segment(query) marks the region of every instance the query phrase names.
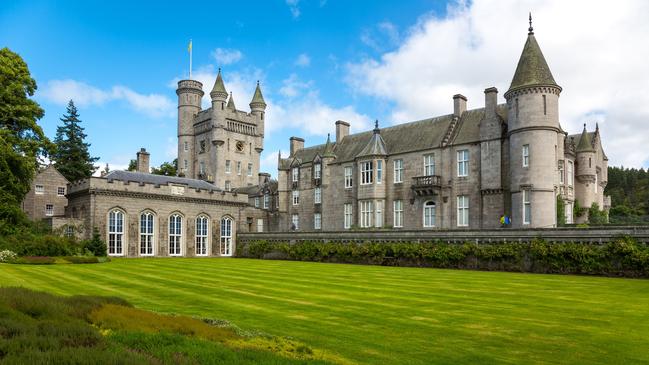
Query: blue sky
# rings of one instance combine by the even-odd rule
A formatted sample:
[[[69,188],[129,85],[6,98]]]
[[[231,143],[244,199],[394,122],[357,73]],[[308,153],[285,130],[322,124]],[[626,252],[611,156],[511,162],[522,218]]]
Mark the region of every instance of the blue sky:
[[[561,124],[571,133],[579,132],[581,123],[600,123],[612,165],[649,166],[649,153],[643,151],[647,135],[633,128],[647,120],[649,100],[642,94],[649,78],[644,63],[612,54],[634,52],[639,59],[649,55],[644,39],[649,33],[641,18],[643,2],[610,8],[590,2],[566,5],[559,1],[466,2],[416,1],[377,1],[357,2],[326,0],[197,2],[182,6],[175,2],[139,2],[11,1],[0,4],[0,44],[18,52],[27,62],[39,88],[35,98],[47,112],[40,123],[52,139],[67,99],[73,98],[78,105],[93,153],[114,168],[123,168],[141,146],[151,151],[153,166],[176,157],[175,81],[188,75],[187,41],[193,39],[193,67],[195,78],[204,82],[204,90],[209,94],[217,68],[222,66],[227,90],[232,90],[238,109],[246,110],[258,78],[268,103],[268,124],[262,167],[275,175],[276,152],[288,150],[288,138],[293,135],[305,137],[308,144],[322,143],[338,118],[348,120],[356,131],[366,129],[375,118],[388,125],[451,112],[451,96],[457,92],[468,96],[470,109],[483,106],[482,90],[493,85],[500,89],[500,101],[509,84],[526,35],[527,11],[534,10],[537,37],[559,84],[563,86]],[[617,48],[604,58],[595,45],[608,46]],[[597,73],[606,87],[593,83],[593,73]],[[587,24],[599,24],[602,29],[584,30]],[[635,47],[629,37],[639,37]]]

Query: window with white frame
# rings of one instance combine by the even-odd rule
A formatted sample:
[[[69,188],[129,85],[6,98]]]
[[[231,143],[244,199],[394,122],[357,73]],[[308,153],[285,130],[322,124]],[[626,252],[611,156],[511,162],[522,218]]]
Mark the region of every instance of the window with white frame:
[[[424,155],[424,176],[428,176],[435,175],[435,163],[434,154],[426,154],[428,155]]]
[[[344,228],[347,229],[351,228],[353,220],[353,205],[348,203],[344,204]]]
[[[574,180],[574,165],[573,161],[568,161],[567,168],[567,178],[568,186],[573,186]]]
[[[264,209],[268,209],[270,205],[270,195],[266,193],[264,196],[264,203],[263,205]]]
[[[230,172],[231,174],[231,162],[230,160],[226,160],[225,163],[225,172],[229,174]]]
[[[524,167],[528,167],[529,165],[529,144],[526,144],[522,146],[522,166]]]
[[[66,225],[65,228],[65,237],[71,238],[74,237],[74,226],[70,225]]]
[[[204,173],[205,175],[205,163],[204,161],[200,161],[199,164],[199,174],[203,175]]]
[[[35,187],[35,194],[44,194],[44,186],[39,184],[36,184]]]
[[[292,199],[293,205],[299,205],[300,195],[298,190],[293,190],[292,193]]]
[[[594,192],[597,193],[598,191],[598,175],[596,172],[595,177],[595,181],[593,185]]]
[[[403,181],[403,160],[401,159],[396,159],[398,160],[394,160],[393,165],[394,163],[394,183],[402,183]]]
[[[469,153],[469,150],[461,150],[457,151],[457,171],[458,177],[464,177],[468,176]]]
[[[208,239],[209,235],[208,234],[209,220],[207,216],[203,215],[199,215],[196,219],[196,232],[195,236],[196,242],[196,256],[208,256],[208,246],[209,244]]]
[[[57,195],[60,196],[65,196],[65,194],[66,188],[64,187],[57,187]]]
[[[457,226],[461,227],[469,225],[469,197],[465,195],[457,196]]]
[[[116,209],[109,212],[108,221],[108,255],[123,255],[124,240],[124,213],[121,211]]]
[[[298,182],[299,180],[299,171],[298,167],[293,167],[292,170],[292,182]]]
[[[237,161],[236,167],[237,171],[237,175],[241,175],[242,171],[241,161]]]
[[[424,203],[423,215],[423,226],[427,228],[434,227],[435,227],[436,223],[436,206],[435,202],[431,201],[428,201]]]
[[[383,211],[384,201],[382,200],[377,200],[375,203],[375,227],[379,228],[383,226]]]
[[[292,217],[292,229],[294,230],[298,230],[299,228],[299,215],[297,214],[293,214]]]
[[[393,203],[393,225],[396,229],[397,228],[403,227],[403,201],[401,200],[395,200]]]
[[[186,160],[183,161],[183,166],[185,171],[188,170],[188,161]]]
[[[140,255],[145,256],[150,256],[154,254],[154,214],[150,212],[144,212],[140,214]]]
[[[369,200],[360,201],[360,226],[363,228],[368,228],[373,226],[372,222],[373,220],[373,201]]]
[[[259,208],[260,204],[260,199],[259,197],[255,197],[254,202],[255,207]]]
[[[314,190],[314,203],[316,204],[320,204],[321,202],[321,187],[316,187]]]
[[[232,250],[233,228],[233,220],[229,217],[224,217],[221,219],[220,242],[220,256],[232,256]]]
[[[257,232],[263,232],[264,230],[264,220],[260,218],[258,219],[257,220]]]
[[[350,166],[348,166],[344,168],[344,170],[345,188],[351,188],[353,185],[353,168]]]
[[[229,181],[225,181],[225,189],[226,191],[230,191],[231,189],[231,182]]]
[[[169,238],[169,256],[178,256],[182,254],[181,250],[182,232],[182,217],[178,214],[172,214],[169,218],[169,230],[168,234]]]
[[[377,160],[377,176],[376,178],[377,184],[381,184],[382,183],[383,167],[383,161],[381,160]]]
[[[360,163],[361,185],[365,185],[370,184],[373,182],[373,161],[366,161]]]
[[[318,230],[321,229],[321,213],[315,213],[314,216],[314,229]]]
[[[315,165],[314,163],[314,178],[316,179],[320,179],[321,177],[321,172],[322,166],[320,163],[316,163]]]
[[[564,165],[563,161],[560,161],[558,167],[558,171],[560,184],[563,185],[565,180],[564,177]]]
[[[531,209],[530,194],[530,190],[526,189],[522,190],[522,196],[523,224],[530,224],[531,222]]]
[[[45,209],[45,215],[48,216],[53,216],[54,214],[54,208],[53,204],[46,204]]]
[[[253,174],[253,167],[252,163],[248,163],[247,168],[247,176],[252,176]]]

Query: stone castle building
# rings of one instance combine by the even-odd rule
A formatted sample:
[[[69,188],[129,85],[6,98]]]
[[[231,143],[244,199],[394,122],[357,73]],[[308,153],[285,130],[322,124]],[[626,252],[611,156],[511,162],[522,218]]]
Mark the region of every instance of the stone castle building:
[[[603,151],[599,129],[575,135],[568,135],[559,123],[559,97],[562,89],[555,81],[537,42],[530,22],[529,33],[510,86],[504,95],[506,104],[497,104],[498,90],[494,87],[486,88],[484,107],[467,111],[467,98],[459,94],[453,97],[453,113],[381,129],[377,122],[373,131],[349,134],[349,122],[337,121],[335,141],[328,140],[323,144],[305,148],[303,139],[294,136],[290,140],[290,156],[278,160],[279,211],[287,217],[281,225],[281,230],[342,230],[356,228],[431,229],[475,229],[500,227],[503,214],[510,218],[513,228],[548,228],[557,226],[557,195],[565,204],[565,221],[569,223],[587,220],[586,215],[576,216],[574,206],[578,200],[580,207],[589,207],[594,203],[606,208],[610,205],[602,193],[607,181],[607,158]]]

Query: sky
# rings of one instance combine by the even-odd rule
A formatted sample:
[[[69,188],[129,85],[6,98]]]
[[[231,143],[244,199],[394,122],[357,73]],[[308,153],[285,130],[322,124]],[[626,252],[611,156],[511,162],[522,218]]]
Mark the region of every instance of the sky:
[[[591,131],[598,122],[610,166],[649,167],[649,65],[648,0],[592,1],[576,0],[374,1],[302,0],[195,2],[184,6],[177,1],[7,1],[0,2],[0,47],[7,47],[24,57],[38,86],[34,99],[45,109],[45,116],[38,122],[52,139],[69,99],[76,101],[93,155],[100,157],[98,164],[109,164],[111,169],[124,169],[142,146],[151,152],[151,164],[156,166],[176,158],[176,82],[189,76],[188,40],[193,40],[193,78],[203,82],[205,109],[210,105],[209,94],[220,66],[227,91],[232,91],[237,109],[247,110],[258,79],[267,102],[265,147],[262,156],[262,169],[275,175],[278,150],[286,157],[291,135],[305,138],[307,146],[325,142],[327,133],[335,134],[335,120],[349,121],[353,133],[369,129],[376,118],[384,126],[452,113],[452,95],[460,93],[468,97],[468,109],[484,107],[484,88],[496,86],[502,104],[527,36],[528,12],[532,11],[534,32],[557,83],[563,88],[560,99],[560,123],[568,133],[580,133],[585,122]]]

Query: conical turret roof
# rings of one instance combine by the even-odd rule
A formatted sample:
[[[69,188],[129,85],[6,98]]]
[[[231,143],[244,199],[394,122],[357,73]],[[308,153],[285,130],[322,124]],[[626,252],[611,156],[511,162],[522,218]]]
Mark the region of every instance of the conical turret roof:
[[[333,151],[333,146],[330,140],[330,134],[328,134],[327,139],[324,150],[323,155],[323,157],[336,157]]]
[[[385,142],[380,133],[380,130],[378,126],[378,121],[376,119],[374,132],[368,143],[365,147],[356,157],[370,156],[383,155],[387,155],[387,150]]]
[[[559,87],[555,81],[549,67],[537,42],[534,35],[533,29],[531,25],[531,15],[530,18],[530,26],[527,40],[525,44],[521,55],[513,78],[509,90],[536,85],[549,85]]]
[[[260,86],[259,81],[257,81],[257,85],[251,102],[250,103],[251,108],[254,104],[256,104],[263,105],[265,108],[266,104],[262,94]]]
[[[216,96],[220,96],[225,99],[226,97],[227,99],[227,94],[221,74],[221,69],[219,68],[216,80],[210,94],[213,98]]]
[[[579,141],[578,145],[576,149],[577,152],[594,152],[594,150],[590,136],[586,128],[586,124],[584,124],[584,128]]]
[[[227,104],[227,108],[231,110],[236,110],[236,107],[233,99],[233,95],[231,91],[230,93],[230,96]]]

